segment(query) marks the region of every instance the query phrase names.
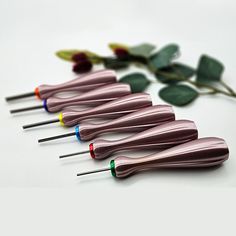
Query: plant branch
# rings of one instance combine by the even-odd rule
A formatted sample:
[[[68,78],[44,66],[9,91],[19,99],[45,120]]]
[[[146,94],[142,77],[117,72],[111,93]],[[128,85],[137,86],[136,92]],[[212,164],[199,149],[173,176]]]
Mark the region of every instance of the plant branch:
[[[217,94],[215,93],[223,94],[230,97],[236,98],[236,92],[229,86],[223,81],[219,81],[219,82],[225,90],[220,89],[211,85],[211,84],[200,83],[196,81],[194,81],[184,77],[181,73],[182,72],[178,73],[175,74],[161,71],[150,66],[147,58],[142,58],[142,60],[139,59],[142,57],[130,56],[129,61],[128,58],[119,58],[112,56],[106,57],[94,55],[90,55],[89,54],[88,59],[93,60],[100,59],[104,64],[107,59],[121,62],[124,61],[134,65],[138,67],[144,67],[149,70],[152,74],[156,75],[160,75],[165,77],[169,79],[169,80],[173,80],[186,83],[193,85],[198,88],[204,88],[210,90],[205,92],[200,91],[199,94],[203,95],[208,94]],[[179,57],[179,53],[174,56]]]
[[[179,75],[180,76],[176,76],[172,74],[164,72],[158,71],[156,71],[155,74],[157,74],[168,77],[169,78],[172,80],[175,80],[189,83],[197,87],[206,88],[212,91],[212,95],[214,93],[218,93],[223,94],[227,96],[234,97],[236,98],[236,94],[234,93],[229,93],[225,91],[214,87],[210,85],[204,84],[194,81],[187,79]]]
[[[199,92],[200,95],[210,95],[215,94],[215,91],[211,90],[213,91],[203,92]]]
[[[229,86],[223,81],[220,81],[220,84],[229,91],[232,95],[236,95],[236,92]]]

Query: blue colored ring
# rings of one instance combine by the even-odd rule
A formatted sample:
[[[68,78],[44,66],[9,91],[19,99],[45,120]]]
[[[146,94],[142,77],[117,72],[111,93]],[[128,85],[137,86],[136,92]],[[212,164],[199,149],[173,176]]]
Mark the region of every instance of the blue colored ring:
[[[43,104],[44,108],[48,113],[49,111],[47,105],[47,100],[45,100],[47,99],[43,100]]]
[[[78,140],[78,141],[82,141],[81,140],[79,129],[79,126],[76,126],[75,129],[75,133]]]

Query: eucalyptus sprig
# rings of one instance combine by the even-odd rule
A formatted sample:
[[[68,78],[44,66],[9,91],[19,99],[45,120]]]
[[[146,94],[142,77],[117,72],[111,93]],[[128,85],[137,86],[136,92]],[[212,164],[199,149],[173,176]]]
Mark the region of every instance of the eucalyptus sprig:
[[[178,106],[183,106],[192,102],[201,95],[209,94],[213,95],[218,94],[222,94],[231,97],[236,98],[236,92],[222,80],[222,76],[224,69],[224,65],[218,60],[207,55],[202,55],[199,60],[197,69],[185,64],[176,62],[180,55],[180,50],[178,45],[174,44],[170,44],[158,50],[154,45],[147,43],[140,44],[132,47],[122,44],[113,43],[108,45],[114,54],[111,56],[101,56],[90,51],[86,50],[61,50],[56,53],[58,57],[68,61],[74,62],[73,69],[74,73],[82,73],[90,71],[95,64],[103,64],[105,68],[115,69],[113,70],[127,69],[131,64],[140,67],[145,68],[155,76],[157,82],[166,84],[166,86],[159,91],[159,96],[168,103]],[[130,85],[133,92],[142,92],[153,82],[142,73],[130,73],[119,80]]]

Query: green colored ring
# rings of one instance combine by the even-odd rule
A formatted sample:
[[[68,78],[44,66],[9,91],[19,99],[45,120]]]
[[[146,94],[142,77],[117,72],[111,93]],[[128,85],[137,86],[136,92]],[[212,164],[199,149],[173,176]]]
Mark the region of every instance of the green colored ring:
[[[112,176],[115,177],[116,177],[115,167],[115,163],[114,160],[111,160],[110,163],[110,167]]]

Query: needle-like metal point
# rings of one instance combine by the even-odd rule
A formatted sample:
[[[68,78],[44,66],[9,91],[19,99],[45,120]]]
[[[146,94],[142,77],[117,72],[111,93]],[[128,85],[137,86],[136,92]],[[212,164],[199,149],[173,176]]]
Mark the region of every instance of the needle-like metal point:
[[[35,92],[30,92],[22,94],[6,97],[6,99],[5,97],[6,101],[10,101],[19,99],[28,97],[33,96],[35,96]]]
[[[44,106],[42,105],[36,105],[38,106],[34,106],[23,108],[10,110],[10,113],[14,114],[12,113],[17,113],[26,111],[40,109],[44,108]]]
[[[26,129],[38,126],[40,126],[48,124],[60,122],[60,120],[58,119],[53,119],[55,120],[51,120],[40,122],[35,123],[26,125],[23,126],[23,129]]]
[[[107,171],[112,170],[109,168],[110,167],[96,170],[90,171],[79,173],[76,175],[79,176],[86,175],[95,173]]]
[[[45,142],[53,140],[67,137],[76,135],[76,133],[75,132],[71,132],[71,133],[64,134],[50,137],[41,139],[38,140],[38,144],[39,143]]]
[[[63,158],[72,156],[79,155],[91,152],[88,150],[80,152],[78,152],[64,155],[59,156],[59,158]]]

